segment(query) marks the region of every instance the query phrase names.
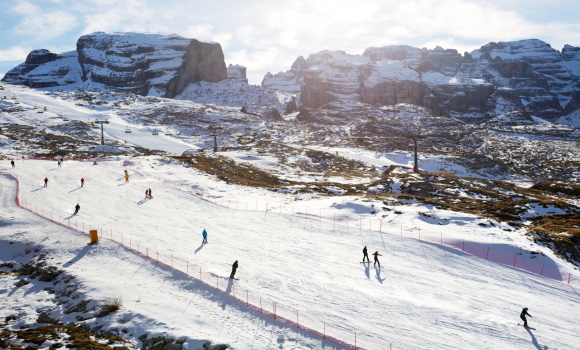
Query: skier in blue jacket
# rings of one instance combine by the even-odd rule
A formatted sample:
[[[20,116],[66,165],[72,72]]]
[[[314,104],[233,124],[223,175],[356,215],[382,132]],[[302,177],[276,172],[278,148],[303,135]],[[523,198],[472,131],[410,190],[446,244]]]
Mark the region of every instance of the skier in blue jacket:
[[[202,244],[207,243],[208,243],[207,240],[207,231],[204,229],[202,233],[203,237],[203,239]]]

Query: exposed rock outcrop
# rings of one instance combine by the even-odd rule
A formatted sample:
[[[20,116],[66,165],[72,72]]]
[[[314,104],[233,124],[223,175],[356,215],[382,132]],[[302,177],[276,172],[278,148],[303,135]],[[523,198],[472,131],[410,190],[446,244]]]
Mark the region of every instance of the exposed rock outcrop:
[[[34,50],[28,56],[26,62],[9,71],[2,80],[10,83],[21,84],[36,88],[62,87],[122,91],[126,91],[144,95],[150,95],[172,97],[182,92],[188,84],[201,81],[216,82],[226,79],[227,73],[222,50],[219,43],[204,42],[175,35],[132,33],[121,33],[107,34],[99,32],[80,37],[77,43],[77,50],[61,54],[54,54],[47,50]]]
[[[479,122],[513,110],[523,110],[535,116],[554,121],[563,115],[571,115],[580,110],[580,48],[566,45],[560,54],[543,41],[533,39],[511,42],[489,43],[470,53],[459,54],[456,50],[438,47],[432,50],[401,45],[367,48],[362,55],[350,55],[342,51],[324,51],[310,55],[307,59],[299,57],[288,71],[275,74],[267,73],[261,86],[290,91],[299,85],[301,105],[312,108],[318,108],[330,102],[341,100],[353,101],[381,105],[394,105],[400,103],[410,103],[430,108],[439,114],[451,116],[469,122]]]

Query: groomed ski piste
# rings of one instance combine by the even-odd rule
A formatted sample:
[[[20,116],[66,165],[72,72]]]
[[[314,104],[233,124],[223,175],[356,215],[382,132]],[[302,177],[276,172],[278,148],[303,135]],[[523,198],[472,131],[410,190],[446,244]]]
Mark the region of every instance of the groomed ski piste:
[[[294,198],[261,189],[234,186],[176,163],[154,157],[120,158],[95,165],[91,162],[67,161],[58,169],[56,161],[20,159],[13,170],[5,159],[0,182],[2,217],[0,253],[4,261],[24,261],[32,248],[48,253],[51,263],[76,276],[78,291],[88,299],[101,300],[110,295],[123,298],[121,311],[94,322],[109,328],[127,329],[131,340],[140,347],[138,336],[145,333],[188,338],[186,349],[199,349],[206,340],[227,344],[234,349],[355,349],[407,349],[572,349],[580,347],[579,315],[580,293],[576,286],[471,255],[454,248],[413,238],[415,234],[442,236],[444,240],[465,240],[482,244],[507,252],[521,252],[521,256],[578,278],[578,272],[546,248],[537,246],[519,231],[504,231],[508,226],[500,222],[483,227],[484,220],[474,216],[411,203],[390,207],[402,214],[390,214],[385,218],[369,213],[385,204],[352,197]],[[52,303],[50,294],[33,283],[19,288],[2,281],[2,294],[9,296],[0,305],[0,314],[25,313],[20,324],[34,324],[39,310],[62,316],[63,321],[74,321],[75,314],[62,315],[62,307]],[[224,278],[200,281],[157,262],[138,253],[106,239],[107,233],[147,247],[147,256],[155,252]],[[283,322],[246,305],[242,290],[264,301],[264,310],[272,310],[272,302],[287,313],[296,311],[299,326],[333,331],[340,344],[313,334],[289,322]],[[381,268],[361,263],[363,246],[367,245],[370,254],[378,250]],[[20,204],[64,224],[60,226],[19,207],[15,204],[16,182],[7,172],[18,178]],[[86,232],[89,228],[103,230],[98,245],[88,245],[88,235],[68,228],[68,224]],[[348,227],[307,213],[326,213],[326,218],[334,214],[355,218]],[[531,330],[518,326],[521,308],[529,306]],[[233,261],[238,260],[237,281],[228,282]],[[202,230],[207,229],[209,245],[202,245]],[[145,189],[152,188],[153,199],[145,200]],[[380,230],[362,222],[382,222]],[[79,215],[71,216],[77,203],[81,206]],[[122,172],[129,171],[130,181],[126,183]],[[43,178],[49,178],[48,187],[43,186]],[[430,219],[418,214],[429,213]],[[533,256],[528,252],[541,251]]]

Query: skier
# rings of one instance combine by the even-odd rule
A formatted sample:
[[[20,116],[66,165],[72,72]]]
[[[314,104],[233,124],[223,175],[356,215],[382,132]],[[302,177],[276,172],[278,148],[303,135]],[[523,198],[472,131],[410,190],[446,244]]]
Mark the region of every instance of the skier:
[[[533,317],[528,312],[527,313],[528,309],[526,306],[522,311],[520,315],[520,317],[524,322],[524,327],[529,328],[527,324],[527,320],[525,316],[527,315],[528,316]]]
[[[12,169],[13,168],[15,168],[15,164],[14,160],[11,160]]]
[[[146,200],[149,196],[148,189],[146,189],[145,194],[145,198]]]
[[[367,247],[365,246],[363,250],[363,264],[366,256],[367,262],[371,263],[370,262],[367,251]]]
[[[80,208],[80,206],[77,202],[77,205],[75,207],[75,211],[73,215],[77,215],[78,212]]]
[[[230,279],[234,279],[234,276],[238,267],[238,262],[237,260],[233,263],[232,267],[232,271],[230,277]]]
[[[47,187],[48,179],[49,178],[45,178],[44,181],[44,187]]]
[[[207,231],[204,229],[202,233],[203,239],[202,244],[207,243],[208,243],[207,240]]]
[[[376,252],[371,255],[374,255],[374,265],[375,267],[378,262],[379,266],[380,268],[380,263],[378,259],[378,256],[383,256],[379,254],[377,250]]]
[[[61,162],[60,159],[57,163],[59,168],[61,167]]]
[[[81,178],[81,187],[85,186],[84,185],[84,178]]]
[[[98,165],[97,161],[95,160],[93,163],[93,165]]]
[[[152,199],[151,190],[149,187],[148,191],[148,195],[150,199]]]
[[[125,173],[125,177],[127,184],[129,181],[129,174],[127,173]]]

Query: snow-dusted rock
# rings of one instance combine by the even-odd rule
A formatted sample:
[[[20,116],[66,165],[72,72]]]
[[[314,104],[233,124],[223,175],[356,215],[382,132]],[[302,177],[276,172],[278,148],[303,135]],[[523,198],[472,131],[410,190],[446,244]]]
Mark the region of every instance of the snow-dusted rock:
[[[240,81],[246,84],[248,84],[248,80],[246,76],[246,72],[247,68],[243,66],[230,64],[227,68],[227,79]]]
[[[299,84],[301,105],[308,107],[318,108],[332,101],[345,100],[383,105],[406,103],[416,104],[433,109],[436,113],[470,121],[485,120],[513,110],[524,110],[537,117],[552,120],[568,115],[575,116],[580,108],[580,48],[566,45],[561,53],[540,40],[533,39],[510,42],[489,43],[470,53],[459,54],[456,50],[438,47],[432,50],[401,45],[367,48],[362,55],[350,55],[342,51],[322,51],[311,55],[306,59],[299,57],[290,70],[275,74],[267,73],[261,85],[274,89],[297,92]]]
[[[132,33],[118,33],[108,34],[100,32],[81,36],[77,42],[77,50],[58,55],[45,50],[32,51],[25,62],[8,72],[2,80],[10,83],[21,84],[31,87],[43,87],[68,86],[85,88],[96,86],[104,90],[126,91],[140,94],[171,97],[181,93],[188,84],[200,81],[218,82],[227,78],[227,72],[220,43],[204,42],[175,35]]]

